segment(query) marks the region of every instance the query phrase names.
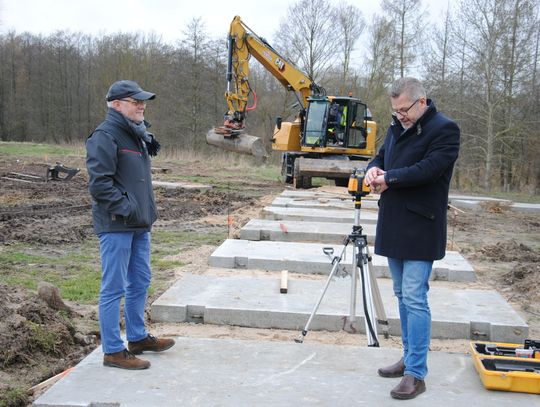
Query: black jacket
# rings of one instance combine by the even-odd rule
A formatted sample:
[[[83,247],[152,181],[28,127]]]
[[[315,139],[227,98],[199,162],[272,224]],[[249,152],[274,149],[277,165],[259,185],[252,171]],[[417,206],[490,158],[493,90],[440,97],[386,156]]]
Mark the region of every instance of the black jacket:
[[[157,211],[152,187],[151,174],[151,163],[145,144],[141,138],[134,133],[124,116],[110,107],[105,120],[101,123],[86,141],[87,157],[86,161],[89,178],[89,190],[93,200],[92,209],[95,234],[107,232],[135,231],[139,230],[150,231],[152,225],[157,218]]]
[[[381,194],[375,242],[375,253],[381,255],[398,259],[417,260],[437,260],[444,257],[447,237],[447,211],[449,187],[454,164],[458,156],[460,133],[457,124],[438,112],[432,102],[428,99],[428,108],[422,117],[410,128],[405,131],[396,119],[388,130],[384,144],[367,168],[376,166],[386,171],[385,179],[389,188]]]

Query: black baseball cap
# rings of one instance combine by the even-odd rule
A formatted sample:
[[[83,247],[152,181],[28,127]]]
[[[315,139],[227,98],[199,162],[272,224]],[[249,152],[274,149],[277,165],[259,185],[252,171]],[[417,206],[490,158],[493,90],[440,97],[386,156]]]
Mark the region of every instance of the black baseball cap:
[[[107,101],[119,100],[127,97],[131,97],[137,100],[150,100],[154,99],[156,95],[153,93],[145,91],[135,82],[130,80],[121,80],[113,83],[109,89],[106,96]]]

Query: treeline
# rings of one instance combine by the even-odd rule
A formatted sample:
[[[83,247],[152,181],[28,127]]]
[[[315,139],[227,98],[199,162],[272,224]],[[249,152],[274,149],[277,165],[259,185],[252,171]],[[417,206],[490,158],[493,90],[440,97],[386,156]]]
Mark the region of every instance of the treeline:
[[[289,7],[271,44],[332,94],[345,94],[350,91],[367,102],[378,125],[380,142],[391,119],[387,91],[389,85],[396,77],[412,75],[422,78],[438,108],[461,125],[462,146],[453,185],[459,189],[540,192],[540,78],[539,71],[540,32],[539,3],[533,0],[466,0],[455,4],[436,27],[425,24],[427,11],[420,0],[381,0],[382,13],[366,23],[360,9],[344,2],[334,8],[327,0],[302,0]],[[148,106],[147,117],[154,125],[152,129],[167,149],[209,150],[204,137],[209,128],[222,122],[225,107],[226,40],[213,38],[206,33],[203,18],[194,18],[185,29],[182,38],[174,45],[166,43],[157,35],[127,34],[92,36],[79,33],[60,32],[47,36],[11,32],[0,36],[0,140],[58,142],[83,141],[102,119],[106,110],[105,93],[112,82],[119,79],[133,79],[159,96]],[[297,109],[292,106],[296,99],[254,61],[249,83],[258,95],[257,109],[248,116],[248,131],[269,143],[276,115],[291,120]]]

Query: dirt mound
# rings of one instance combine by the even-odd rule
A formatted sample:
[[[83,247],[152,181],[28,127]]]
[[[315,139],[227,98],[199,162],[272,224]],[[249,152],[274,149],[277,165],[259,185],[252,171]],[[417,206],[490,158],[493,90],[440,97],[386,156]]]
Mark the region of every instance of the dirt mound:
[[[540,253],[534,251],[533,249],[522,243],[519,243],[513,239],[505,242],[498,242],[494,244],[485,245],[480,249],[480,253],[491,260],[505,262],[517,261],[524,262],[540,262]]]
[[[540,302],[540,291],[538,288],[538,277],[540,274],[540,263],[519,263],[510,271],[502,275],[501,280],[503,284],[511,287],[515,297],[522,299],[527,303],[536,303]]]
[[[155,190],[156,201],[158,206],[159,221],[177,220],[186,221],[202,218],[209,215],[225,214],[228,211],[233,211],[241,207],[250,205],[255,199],[238,196],[235,194],[229,194],[224,192],[211,190],[207,191],[195,191],[163,189],[159,188]]]
[[[21,392],[21,388],[25,389],[72,366],[80,360],[95,346],[94,339],[77,331],[73,320],[64,312],[56,311],[50,308],[35,294],[21,287],[0,285],[0,369],[12,376],[12,382],[8,381],[0,384],[0,405],[25,405],[25,392]],[[14,399],[14,393],[19,395]],[[85,342],[83,347],[81,341]]]

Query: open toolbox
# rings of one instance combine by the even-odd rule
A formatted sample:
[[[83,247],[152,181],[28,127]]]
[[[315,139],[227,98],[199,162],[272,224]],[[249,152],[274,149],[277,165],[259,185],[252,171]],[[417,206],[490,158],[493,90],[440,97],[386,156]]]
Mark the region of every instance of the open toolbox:
[[[518,344],[483,342],[471,342],[470,344],[472,357],[477,371],[483,384],[487,389],[540,394],[540,341],[526,340],[524,344]]]

